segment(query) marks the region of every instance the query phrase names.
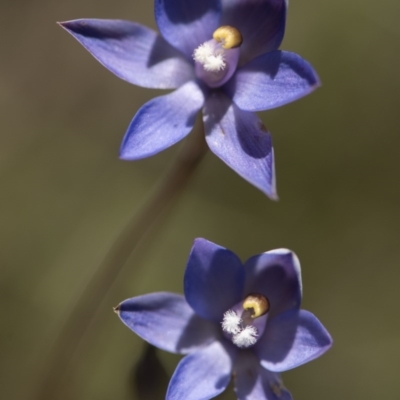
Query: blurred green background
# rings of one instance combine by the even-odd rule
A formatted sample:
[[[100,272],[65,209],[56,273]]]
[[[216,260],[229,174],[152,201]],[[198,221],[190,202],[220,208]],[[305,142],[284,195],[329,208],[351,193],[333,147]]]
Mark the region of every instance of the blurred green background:
[[[297,0],[290,3],[286,35],[281,48],[299,53],[314,65],[324,85],[313,94],[293,104],[261,114],[274,138],[279,202],[272,202],[234,173],[212,154],[208,154],[189,186],[150,243],[128,262],[114,287],[103,300],[96,320],[54,399],[139,399],[132,374],[142,353],[143,342],[119,322],[111,308],[125,298],[153,291],[182,292],[182,273],[194,237],[205,237],[234,251],[244,260],[254,254],[279,247],[289,247],[297,253],[302,265],[304,289],[303,307],[316,314],[334,337],[334,347],[320,359],[282,375],[295,400],[395,399],[400,391],[399,369],[400,351],[400,323],[398,307],[400,268],[400,187],[399,183],[400,67],[400,3],[396,0],[368,0],[338,1]],[[94,274],[128,217],[146,201],[148,193],[177,154],[180,144],[150,159],[128,164],[118,159],[118,149],[127,125],[140,105],[161,92],[134,87],[117,78],[95,61],[76,41],[56,25],[56,21],[86,17],[131,19],[155,28],[152,1],[106,0],[34,1],[0,1],[0,70],[1,278],[1,398],[33,400],[52,347],[69,312]],[[163,367],[171,374],[179,358],[158,351]],[[235,398],[231,392],[224,399]]]

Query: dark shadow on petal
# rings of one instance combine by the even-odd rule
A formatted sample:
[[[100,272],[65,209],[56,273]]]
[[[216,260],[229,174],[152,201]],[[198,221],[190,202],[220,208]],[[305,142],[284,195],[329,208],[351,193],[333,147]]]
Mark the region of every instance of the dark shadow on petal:
[[[316,82],[315,76],[310,73],[309,64],[302,59],[301,57],[293,53],[283,52],[278,50],[260,56],[253,60],[245,66],[243,68],[248,72],[262,72],[268,75],[273,79],[276,77],[282,65],[288,67],[300,77],[308,81],[309,85],[314,85]]]
[[[274,79],[279,71],[280,66],[282,58],[282,51],[274,51],[269,53],[261,55],[253,60],[247,64],[242,67],[247,73],[256,72],[260,72],[264,73]],[[227,85],[227,94],[232,98],[236,90],[236,80],[234,75],[229,82],[229,85]],[[263,61],[268,56],[268,62]]]
[[[277,363],[283,361],[287,356],[293,346],[293,344],[296,334],[298,323],[298,317],[299,311],[295,310],[291,312],[291,317],[289,322],[285,326],[285,330],[280,338],[279,342],[279,346],[275,346],[267,344],[274,342],[269,338],[268,321],[267,324],[266,329],[261,342],[260,340],[260,347],[262,344],[262,341],[268,347],[268,361],[273,363]],[[282,316],[278,316],[274,318],[279,318]]]
[[[212,399],[215,400],[231,400],[233,399],[232,394],[234,391],[234,389],[233,380],[231,379],[228,385],[222,393]]]
[[[240,260],[234,253],[227,249],[219,248],[209,252],[206,256],[197,249],[196,254],[191,253],[184,279],[184,290],[186,300],[196,313],[203,318],[218,324],[222,323],[223,314],[242,299],[244,285],[245,273],[244,269]],[[207,266],[204,268],[201,267],[202,264]]]
[[[176,50],[160,36],[158,35],[152,47],[149,58],[147,62],[147,65],[149,68],[155,65],[168,59],[177,57],[184,58],[184,56],[180,52]]]
[[[234,345],[221,334],[221,343],[225,350],[229,355],[231,359],[232,363],[232,368],[229,374],[220,377],[216,384],[216,388],[218,389],[225,388],[225,390],[226,391],[222,392],[226,394],[229,390],[228,386],[232,386],[232,379],[233,368],[240,352]]]
[[[216,382],[215,387],[215,388],[219,390],[222,389],[226,389],[227,385],[227,381],[228,379],[228,383],[231,379],[231,374],[228,375],[227,375],[220,377],[220,379]]]
[[[164,0],[163,3],[165,12],[167,15],[169,20],[174,24],[187,24],[201,18],[205,14],[211,10],[219,11],[219,2],[215,0]]]
[[[212,322],[203,319],[197,315],[193,315],[184,329],[180,338],[177,344],[177,351],[180,352],[192,347],[206,345],[211,343],[221,337],[221,331],[218,325]]]
[[[301,293],[299,284],[297,278],[288,275],[285,270],[281,265],[277,264],[278,265],[273,265],[258,272],[257,279],[254,279],[250,287],[245,288],[250,292],[259,293],[265,296],[269,299],[270,305],[269,318],[272,318],[278,314],[289,309],[294,308],[298,309],[301,301]],[[253,263],[257,262],[255,257]]]
[[[262,55],[255,59],[247,65],[247,71],[260,71],[268,75],[273,79],[275,78],[279,71],[280,66],[282,61],[282,51],[273,51],[266,55]],[[260,62],[266,57],[268,57],[268,62],[266,66],[264,62]]]
[[[206,101],[204,109],[204,114],[209,116],[209,122],[205,121],[205,125],[206,127],[205,132],[206,136],[210,134],[212,130],[213,125],[219,124],[226,114],[232,104],[231,100],[224,90],[219,88],[220,89],[213,89],[209,90],[208,94],[208,98]],[[219,127],[223,130],[222,126]]]
[[[286,7],[283,0],[258,0],[236,1],[226,0],[224,6],[222,20],[222,24],[232,25],[239,29],[243,37],[243,43],[241,51],[241,55],[240,66],[261,54],[277,49],[280,45],[284,34],[286,15]]]
[[[311,319],[301,317],[300,310],[293,310],[276,316],[274,321],[271,321],[270,329],[267,324],[266,330],[262,338],[262,343],[258,346],[257,350],[261,357],[269,362],[274,363],[282,362],[293,348],[297,331],[306,331],[310,334],[308,340],[303,338],[300,347],[309,345],[315,349],[314,354],[318,354],[318,348],[322,350],[332,343],[329,335],[326,331],[315,318]],[[313,353],[307,354],[302,355],[303,360],[301,363],[306,362],[310,357],[313,358]],[[265,346],[264,350],[262,346]]]
[[[234,382],[236,389],[236,394],[241,398],[245,399],[253,390],[253,388],[256,383],[258,376],[259,361],[254,353],[252,349],[243,349],[239,351],[238,357],[235,364],[234,371]]]
[[[114,24],[110,24],[107,26],[103,24],[96,26],[96,21],[89,20],[90,24],[89,26],[88,21],[82,20],[77,20],[73,21],[69,21],[60,23],[60,25],[76,34],[82,35],[89,38],[102,39],[121,39],[125,37],[130,35],[130,31],[123,29],[121,25],[116,20]]]
[[[218,111],[217,116],[217,120],[219,123],[221,119],[223,119],[232,104],[232,102],[230,98],[224,93],[218,89],[214,91],[217,93],[214,95],[216,99],[218,105],[217,107],[214,101],[214,106]],[[219,97],[218,101],[217,97]]]
[[[270,154],[272,158],[272,141],[271,136],[267,129],[259,118],[255,116],[254,120],[257,126],[246,124],[244,124],[241,115],[246,112],[234,106],[234,111],[237,130],[238,137],[241,146],[244,152],[253,158],[258,159],[265,158]]]
[[[119,20],[111,21],[107,24],[97,23],[93,21],[89,24],[84,20],[77,20],[79,21],[74,21],[62,23],[60,25],[76,34],[81,35],[86,38],[96,39],[106,41],[117,41],[122,42],[129,39],[133,34],[135,30],[139,31],[144,28],[124,20],[125,24],[121,24]],[[151,67],[168,59],[175,58],[185,58],[179,51],[175,49],[169,44],[158,34],[156,34],[147,63],[147,67]]]
[[[196,119],[199,114],[199,112],[198,111],[192,112],[194,113],[188,115],[186,122],[186,126],[189,127],[194,127],[194,126]]]

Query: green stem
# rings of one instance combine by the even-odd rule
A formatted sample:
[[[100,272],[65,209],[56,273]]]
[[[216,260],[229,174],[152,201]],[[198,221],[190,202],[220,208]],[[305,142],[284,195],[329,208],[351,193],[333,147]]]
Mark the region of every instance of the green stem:
[[[63,327],[52,348],[42,376],[40,377],[38,390],[34,392],[33,400],[56,399],[58,391],[61,386],[66,373],[70,368],[74,356],[95,317],[97,311],[129,258],[143,240],[147,236],[159,226],[166,211],[175,201],[188,183],[195,170],[206,153],[207,147],[204,137],[203,125],[200,123],[185,141],[183,147],[174,162],[141,210],[132,217],[117,238],[100,266],[75,304],[67,317]]]

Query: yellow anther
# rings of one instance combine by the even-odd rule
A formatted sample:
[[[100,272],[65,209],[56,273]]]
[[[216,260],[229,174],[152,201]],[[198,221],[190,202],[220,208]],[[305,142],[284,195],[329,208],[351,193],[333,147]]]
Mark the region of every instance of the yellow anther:
[[[229,49],[239,47],[242,43],[242,36],[240,32],[235,28],[231,26],[226,25],[220,27],[216,30],[215,30],[213,34],[213,38],[217,41],[222,43],[222,47],[225,49]]]
[[[267,313],[269,309],[270,305],[268,299],[262,295],[258,294],[249,294],[246,298],[243,303],[243,308],[247,310],[248,310],[252,309],[253,311],[251,315],[252,318],[256,318],[261,316]]]

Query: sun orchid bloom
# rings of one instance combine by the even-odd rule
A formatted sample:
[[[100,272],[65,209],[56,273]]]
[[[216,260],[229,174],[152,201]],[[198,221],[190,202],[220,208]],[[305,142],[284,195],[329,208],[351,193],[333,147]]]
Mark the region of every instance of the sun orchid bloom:
[[[149,343],[163,350],[186,355],[179,363],[170,381],[166,400],[209,400],[224,391],[233,375],[236,395],[239,400],[291,400],[290,392],[283,386],[279,373],[296,367],[317,358],[330,348],[332,340],[328,332],[313,314],[300,308],[302,289],[300,265],[296,255],[288,249],[273,250],[252,257],[243,264],[233,252],[204,239],[196,239],[190,253],[184,277],[184,296],[167,292],[153,293],[132,298],[123,302],[115,309],[124,324]]]
[[[121,146],[120,157],[125,160],[136,160],[151,156],[171,146],[188,135],[194,125],[197,113],[202,109],[206,140],[211,151],[242,177],[273,199],[277,199],[275,180],[274,155],[270,133],[254,112],[271,109],[288,103],[308,94],[319,85],[319,79],[310,64],[294,53],[278,50],[284,35],[287,6],[287,0],[155,0],[155,18],[160,34],[139,24],[122,20],[82,19],[61,23],[97,60],[117,76],[133,84],[144,87],[162,89],[176,89],[173,93],[154,98],[142,106],[129,125]]]

